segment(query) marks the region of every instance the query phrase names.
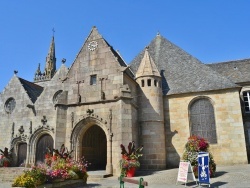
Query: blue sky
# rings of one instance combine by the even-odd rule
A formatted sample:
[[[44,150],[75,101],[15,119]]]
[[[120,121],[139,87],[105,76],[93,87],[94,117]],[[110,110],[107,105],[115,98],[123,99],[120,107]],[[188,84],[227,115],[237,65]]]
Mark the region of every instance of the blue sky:
[[[13,0],[0,0],[0,93],[6,85],[13,75],[13,70],[18,70],[18,76],[27,80],[32,81],[39,62],[41,65],[41,69],[44,70],[45,61],[52,35],[52,28],[55,28],[55,40],[56,46],[57,68],[60,67],[62,57],[67,59],[66,66],[70,66],[93,26],[95,25],[104,38],[117,50],[118,49],[125,60],[129,64],[134,57],[155,37],[158,31],[163,36],[192,55],[200,60],[204,63],[210,63],[241,59],[250,58],[250,1],[246,0],[171,0],[143,0],[104,0],[59,0],[44,0],[40,1],[28,0],[23,1]]]

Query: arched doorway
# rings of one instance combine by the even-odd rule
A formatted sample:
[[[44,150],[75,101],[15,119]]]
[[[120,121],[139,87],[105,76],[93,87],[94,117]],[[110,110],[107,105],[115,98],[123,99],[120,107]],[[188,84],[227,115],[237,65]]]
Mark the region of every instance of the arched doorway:
[[[91,164],[88,168],[88,170],[104,170],[106,169],[107,157],[107,141],[105,133],[99,126],[95,125],[93,125],[87,130],[83,136],[82,143],[82,156],[84,156],[87,161],[91,163]]]
[[[48,134],[43,134],[45,135],[42,135],[39,139],[37,143],[36,150],[36,163],[39,162],[44,162],[44,160],[46,152],[46,148],[48,147],[53,148],[53,140],[52,136]]]
[[[20,166],[25,166],[25,164],[27,153],[27,143],[20,143],[18,146],[18,156],[17,154],[18,158],[17,160],[17,164],[18,168]]]

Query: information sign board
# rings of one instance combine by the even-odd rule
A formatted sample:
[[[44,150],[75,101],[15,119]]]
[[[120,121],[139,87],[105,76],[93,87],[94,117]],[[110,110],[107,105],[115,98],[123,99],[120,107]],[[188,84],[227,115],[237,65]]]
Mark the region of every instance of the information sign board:
[[[210,184],[210,180],[209,167],[209,153],[205,152],[199,152],[198,157],[198,178],[199,184],[203,183],[204,184]]]

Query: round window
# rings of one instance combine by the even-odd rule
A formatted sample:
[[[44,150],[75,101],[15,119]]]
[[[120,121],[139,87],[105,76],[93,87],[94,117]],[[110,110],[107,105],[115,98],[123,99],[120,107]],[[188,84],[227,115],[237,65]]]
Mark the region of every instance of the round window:
[[[57,103],[59,98],[63,91],[64,90],[60,90],[56,92],[53,97],[53,103],[56,104]]]
[[[8,113],[12,113],[16,105],[16,102],[14,98],[9,98],[5,103],[5,111]]]

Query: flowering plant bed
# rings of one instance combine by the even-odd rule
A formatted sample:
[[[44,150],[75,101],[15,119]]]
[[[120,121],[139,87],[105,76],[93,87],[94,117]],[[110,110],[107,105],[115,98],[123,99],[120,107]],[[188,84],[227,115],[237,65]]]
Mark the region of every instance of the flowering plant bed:
[[[16,178],[12,186],[15,187],[24,187],[31,188],[36,187],[43,184],[52,184],[54,188],[55,187],[55,183],[68,182],[64,180],[81,180],[82,183],[87,181],[88,174],[87,173],[87,168],[88,164],[83,157],[80,161],[76,161],[72,159],[71,159],[70,155],[59,155],[55,152],[54,156],[50,152],[50,151],[46,154],[45,159],[45,163],[41,163],[36,166],[33,166],[31,170],[24,171],[24,174],[21,175]],[[64,152],[66,150],[63,150],[63,154]],[[62,152],[62,147],[61,150]],[[63,183],[66,184],[68,183]]]
[[[118,162],[120,163],[121,175],[126,176],[127,176],[127,172],[132,168],[136,168],[140,167],[140,163],[138,159],[142,156],[141,152],[143,148],[143,146],[138,147],[140,148],[135,149],[135,145],[134,142],[130,142],[128,146],[128,150],[127,152],[123,144],[120,145],[122,152],[121,151],[122,156],[122,159]]]
[[[187,142],[185,146],[185,149],[183,154],[182,159],[190,162],[193,168],[194,174],[197,178],[198,176],[198,160],[197,160],[199,151],[200,152],[208,152],[209,154],[209,160],[210,158],[209,164],[210,176],[215,176],[216,166],[213,156],[209,150],[209,144],[206,139],[202,138],[198,136],[192,136],[190,137],[189,137]]]

